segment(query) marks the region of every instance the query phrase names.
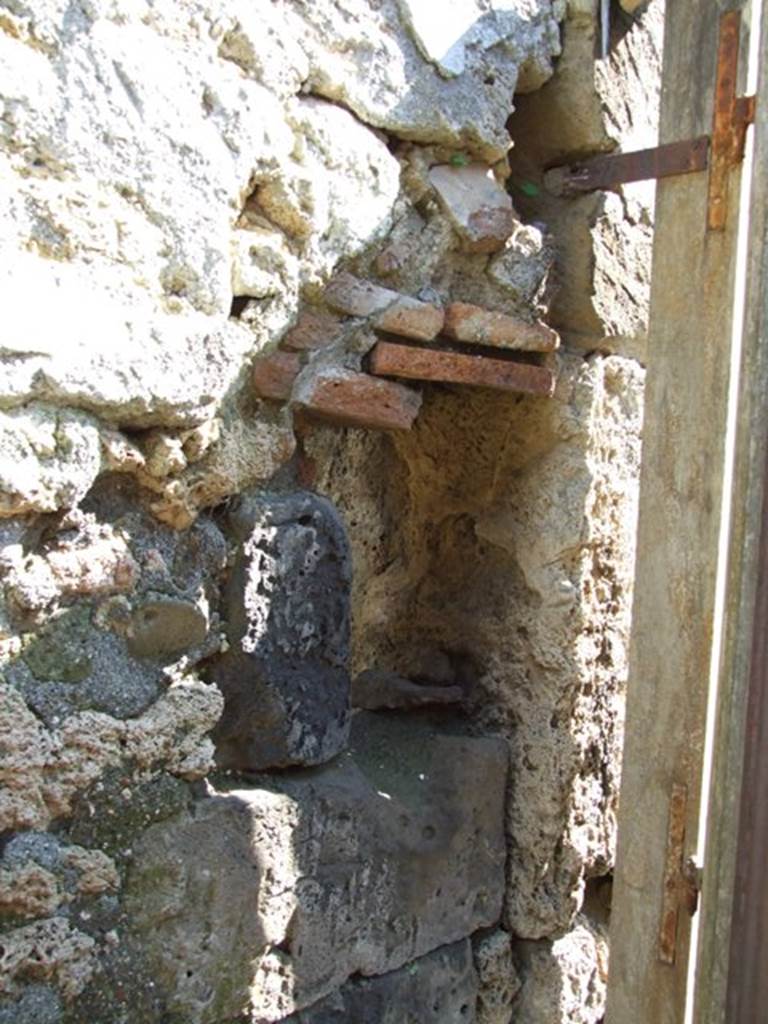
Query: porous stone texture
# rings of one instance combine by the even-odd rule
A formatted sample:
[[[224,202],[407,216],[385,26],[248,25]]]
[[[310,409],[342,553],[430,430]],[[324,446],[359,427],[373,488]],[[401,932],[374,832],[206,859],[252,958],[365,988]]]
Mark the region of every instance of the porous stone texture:
[[[499,929],[479,934],[473,939],[473,956],[478,978],[478,990],[476,1010],[476,1024],[509,1024],[513,1017],[513,1008],[514,1000],[522,984],[515,965],[512,950],[512,943],[509,933]]]
[[[586,878],[605,873],[612,863],[632,577],[643,372],[635,362],[618,356],[586,358],[564,352],[556,356],[558,385],[553,400],[475,392],[430,391],[412,432],[394,435],[394,443],[318,433],[307,442],[319,470],[319,485],[334,497],[349,521],[358,574],[353,599],[357,614],[353,663],[361,668],[375,663],[409,677],[423,675],[423,661],[447,659],[476,723],[510,737],[513,762],[506,823],[510,851],[505,921],[512,933],[534,939],[567,931],[581,904]]]
[[[355,716],[349,752],[323,768],[255,778],[249,785],[213,779],[219,792],[197,804],[193,814],[150,828],[141,840],[128,881],[128,906],[135,935],[165,1000],[166,1011],[194,1024],[207,1024],[249,1013],[254,1021],[276,1021],[323,998],[353,974],[380,975],[499,920],[504,883],[503,803],[507,770],[507,745],[499,739],[465,736],[461,722],[362,711]]]
[[[373,978],[354,978],[345,983],[337,992],[316,1004],[285,1019],[285,1024],[358,1024],[363,1021],[375,1021],[380,1024],[473,1024],[477,1019],[474,1012],[477,995],[477,977],[473,967],[470,943],[466,940],[441,948],[395,971]]]
[[[553,942],[521,943],[517,950],[524,979],[522,988],[514,1003],[514,1021],[523,1024],[559,1024],[564,1021],[577,1021],[586,1024],[599,1024],[603,1020],[608,969],[608,950],[606,932],[580,914],[570,932]]]
[[[42,832],[16,834],[7,844],[0,859],[0,912],[18,920],[48,916],[60,908],[83,896],[93,896],[119,889],[120,878],[113,860],[102,851],[86,849],[76,845],[64,845],[55,836]]]
[[[306,491],[281,496],[261,494],[243,497],[229,513],[229,528],[238,548],[224,596],[228,649],[211,667],[208,674],[225,696],[225,709],[215,732],[218,764],[225,769],[254,770],[298,764],[319,764],[340,753],[346,742],[349,725],[349,655],[351,562],[345,528],[330,502]]]
[[[546,224],[554,237],[557,257],[554,274],[558,285],[550,311],[552,322],[575,348],[619,353],[645,361],[648,320],[655,181],[638,182],[573,198],[555,198],[543,186],[543,169],[595,154],[648,148],[657,145],[665,0],[649,0],[631,20],[614,4],[609,5],[611,35],[606,58],[594,60],[603,45],[598,5],[569,2],[563,29],[563,51],[554,76],[539,92],[521,98],[508,126],[516,144],[510,155],[512,196],[519,210],[529,219]]]
[[[552,0],[449,0],[436,18],[427,0],[293,0],[289,3],[14,0],[0,9],[0,191],[5,215],[0,260],[4,302],[0,346],[0,1024],[220,1024],[231,1021],[428,1021],[503,1024],[520,970],[523,987],[511,1009],[533,1023],[599,1021],[604,940],[581,911],[586,881],[611,870],[643,374],[636,363],[646,322],[651,211],[645,185],[564,203],[536,193],[541,169],[563,155],[645,144],[655,114],[660,0],[618,23],[607,61],[596,61],[596,5]],[[494,314],[452,347],[492,342],[514,322],[554,348],[549,306],[565,346],[523,360],[558,385],[553,398],[496,394],[436,383],[407,387],[367,375],[366,356],[384,332],[404,332],[431,346],[452,303]],[[358,703],[408,710],[355,713],[349,748],[348,635],[351,608],[354,671],[376,668]],[[334,303],[328,285],[351,279],[383,302],[366,310]],[[256,359],[285,372],[254,391]],[[295,491],[302,480],[332,498],[327,500]],[[331,429],[308,420],[306,410],[332,418]],[[456,707],[417,710],[424,700]]]
[[[101,447],[98,426],[93,418],[80,413],[48,408],[34,402],[23,409],[0,413],[0,516],[10,516],[32,512],[52,512],[62,507],[73,507],[85,496],[101,470]]]

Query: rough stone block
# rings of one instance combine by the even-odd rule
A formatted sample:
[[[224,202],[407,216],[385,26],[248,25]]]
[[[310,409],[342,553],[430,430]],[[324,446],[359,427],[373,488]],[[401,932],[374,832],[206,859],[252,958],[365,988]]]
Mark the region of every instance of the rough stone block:
[[[280,348],[295,351],[313,351],[324,347],[335,341],[340,335],[342,322],[340,318],[321,309],[306,309],[301,313],[297,322],[282,338],[280,344]]]
[[[447,306],[443,334],[458,341],[497,347],[506,349],[545,352],[556,350],[559,346],[559,336],[555,331],[540,321],[531,324],[519,318],[488,310],[470,304],[455,302]]]
[[[166,1013],[189,1024],[205,1024],[244,1017],[258,1022],[273,1022],[325,998],[353,975],[381,975],[499,921],[504,884],[505,844],[503,828],[508,752],[503,740],[465,736],[463,723],[440,715],[359,712],[354,718],[349,752],[324,767],[257,778],[248,785],[224,779],[228,790],[198,803],[192,815],[153,825],[134,847],[134,864],[128,879],[127,909],[136,941],[166,1002]]]
[[[365,1021],[390,1024],[474,1024],[477,993],[477,978],[473,967],[469,941],[465,940],[441,948],[398,970],[373,978],[354,978],[345,983],[339,991],[316,1004],[285,1019],[284,1024],[360,1024]]]
[[[489,168],[478,163],[467,166],[445,165],[435,166],[429,173],[429,179],[444,209],[462,240],[464,249],[473,252],[494,252],[503,248],[506,241],[513,233],[518,223],[510,197],[498,183]]]
[[[473,937],[472,943],[474,960],[478,978],[478,988],[476,1024],[511,1024],[514,1000],[522,984],[514,963],[510,934],[500,929],[489,932],[481,933]]]
[[[523,984],[514,1004],[516,1024],[559,1024],[562,1020],[576,1024],[599,1024],[604,1018],[605,1011],[608,967],[608,945],[604,929],[583,915],[578,915],[571,930],[556,941],[528,942],[519,943],[517,949],[519,957]]]
[[[326,300],[333,308],[353,316],[372,317],[374,326],[382,330],[419,340],[433,340],[443,327],[444,312],[435,306],[355,277],[347,273],[342,273],[330,284],[325,293]]]
[[[409,430],[421,407],[420,393],[404,386],[339,367],[323,367],[300,382],[294,397],[297,406],[318,417],[338,425],[385,430]]]
[[[157,658],[181,653],[188,648],[202,644],[207,637],[209,624],[205,609],[192,601],[167,598],[161,600],[144,601],[134,612],[127,637],[128,650],[136,658]]]
[[[551,371],[541,366],[491,359],[486,357],[416,347],[379,341],[371,354],[370,369],[373,374],[408,379],[468,385],[496,390],[551,396],[554,392],[555,378]]]
[[[298,355],[292,352],[277,351],[258,358],[254,361],[251,380],[253,389],[258,396],[269,399],[278,400],[287,400],[290,396],[293,384],[301,369],[301,363]]]
[[[215,731],[218,765],[238,771],[299,764],[318,764],[336,755],[345,746],[349,724],[349,646],[351,561],[344,523],[329,501],[304,491],[286,495],[258,495],[242,498],[230,514],[230,526],[238,543],[236,560],[223,597],[230,649],[212,666],[211,676],[225,696],[225,711]]]

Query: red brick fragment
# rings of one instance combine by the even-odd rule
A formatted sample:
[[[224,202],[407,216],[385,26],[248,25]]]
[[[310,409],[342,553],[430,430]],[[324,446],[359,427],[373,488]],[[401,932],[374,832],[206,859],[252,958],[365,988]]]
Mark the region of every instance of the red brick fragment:
[[[442,329],[444,318],[443,310],[435,306],[358,278],[348,273],[342,273],[326,288],[325,297],[330,306],[349,315],[361,317],[371,317],[374,326],[385,331],[420,340],[433,340]]]
[[[455,353],[380,341],[371,353],[370,364],[371,372],[376,375],[397,377],[406,379],[459,384],[481,387],[497,390],[548,396],[553,395],[555,384],[554,374],[545,367],[493,359],[479,355]]]
[[[259,357],[254,361],[252,372],[252,385],[255,392],[259,397],[276,400],[287,400],[290,396],[294,382],[301,368],[301,362],[299,356],[294,352],[276,351],[267,355]]]
[[[334,342],[340,334],[342,322],[339,317],[319,309],[308,308],[302,311],[296,324],[281,339],[280,348],[295,351],[307,351],[320,349]]]
[[[544,352],[553,351],[559,347],[560,340],[557,332],[539,320],[532,324],[518,318],[465,303],[455,302],[447,306],[443,331],[446,336],[459,341],[508,349]]]
[[[322,370],[302,384],[300,394],[296,396],[296,405],[314,416],[338,425],[387,430],[405,430],[410,428],[420,409],[421,397],[419,393],[407,387],[343,368],[334,367]]]

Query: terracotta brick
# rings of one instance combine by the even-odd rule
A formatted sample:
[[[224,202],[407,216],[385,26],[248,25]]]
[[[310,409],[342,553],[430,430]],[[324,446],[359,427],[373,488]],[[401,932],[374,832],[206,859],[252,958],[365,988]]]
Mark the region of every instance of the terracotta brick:
[[[342,322],[339,317],[322,310],[310,308],[302,311],[296,324],[281,339],[280,348],[293,351],[308,351],[320,349],[330,344],[337,339],[341,331]]]
[[[342,273],[330,284],[325,293],[326,302],[333,308],[352,316],[371,317],[375,327],[396,334],[420,340],[433,340],[442,329],[444,318],[443,310],[435,306],[355,277],[347,273]]]
[[[479,355],[454,353],[386,342],[379,342],[371,353],[370,366],[372,374],[408,379],[468,385],[498,390],[549,396],[554,393],[555,379],[551,371],[543,367],[494,359]]]
[[[276,351],[258,358],[254,362],[252,370],[252,385],[255,392],[259,397],[277,400],[287,400],[290,396],[294,382],[301,368],[301,362],[299,357],[296,353],[280,351]]]
[[[560,342],[558,334],[539,320],[532,324],[510,315],[488,310],[469,304],[456,302],[449,304],[446,310],[443,332],[446,336],[459,341],[515,350],[546,352],[558,349]]]
[[[410,428],[420,409],[421,397],[418,392],[398,384],[346,369],[333,367],[322,370],[306,381],[302,382],[301,393],[296,396],[296,406],[317,417],[338,425],[387,430],[401,430]]]

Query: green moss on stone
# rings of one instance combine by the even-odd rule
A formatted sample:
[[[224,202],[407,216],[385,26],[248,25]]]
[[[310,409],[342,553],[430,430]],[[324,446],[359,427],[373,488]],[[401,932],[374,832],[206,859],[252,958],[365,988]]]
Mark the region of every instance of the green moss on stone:
[[[87,678],[91,670],[91,660],[87,652],[90,629],[90,610],[83,607],[74,607],[48,624],[36,635],[26,637],[22,657],[31,672],[38,680],[71,683],[80,682]]]

